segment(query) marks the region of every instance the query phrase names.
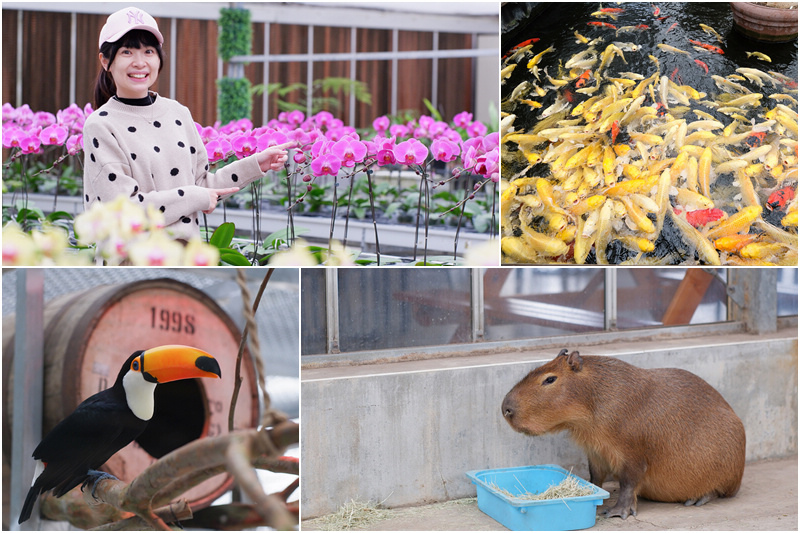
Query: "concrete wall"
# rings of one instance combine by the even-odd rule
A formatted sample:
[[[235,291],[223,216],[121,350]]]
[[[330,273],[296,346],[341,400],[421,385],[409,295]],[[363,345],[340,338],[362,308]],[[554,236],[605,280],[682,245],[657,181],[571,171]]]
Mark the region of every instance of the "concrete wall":
[[[455,361],[433,370],[396,363],[397,371],[368,375],[326,378],[324,372],[304,373],[301,393],[303,428],[313,428],[302,433],[302,513],[304,519],[332,512],[351,499],[383,501],[389,508],[473,496],[476,491],[463,473],[470,470],[537,464],[558,464],[588,478],[588,468],[584,454],[563,434],[532,438],[514,432],[501,417],[500,406],[506,392],[532,369],[553,358],[554,352],[522,354],[519,361],[493,364],[498,358],[486,357],[483,363],[461,366]],[[715,338],[646,343],[622,343],[597,347],[568,346],[585,354],[613,355],[641,367],[678,367],[693,371],[719,390],[743,421],[747,434],[747,460],[791,455],[797,453],[797,332],[756,336],[744,334]]]

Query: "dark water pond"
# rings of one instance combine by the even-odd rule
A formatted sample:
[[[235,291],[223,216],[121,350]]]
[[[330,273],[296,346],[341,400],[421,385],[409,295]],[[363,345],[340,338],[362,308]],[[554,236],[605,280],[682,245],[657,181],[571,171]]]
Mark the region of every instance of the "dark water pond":
[[[504,69],[501,110],[514,124],[502,133],[538,135],[542,128],[573,130],[565,135],[550,133],[544,138],[503,142],[503,185],[517,187],[515,200],[506,194],[503,236],[516,243],[504,251],[504,262],[573,262],[579,255],[575,248],[582,245],[579,262],[654,264],[797,264],[797,222],[786,215],[796,209],[797,167],[797,42],[767,43],[753,41],[736,31],[729,3],[508,3],[503,4],[502,52]],[[659,73],[641,94],[647,99],[634,105],[653,106],[652,116],[614,122],[638,137],[621,152],[617,135],[595,115],[592,123],[578,105],[611,94],[609,103],[631,96],[633,84]],[[631,198],[608,192],[616,184],[632,177],[622,175],[624,167],[656,180],[686,150],[699,173],[674,169],[670,184],[637,189],[639,207],[629,207]],[[548,156],[566,146],[595,147],[593,161],[563,167],[570,170],[557,175]],[[685,202],[685,190],[704,195],[710,222],[695,223],[689,211],[704,211]],[[752,235],[753,245],[745,254],[715,240],[737,234]],[[667,77],[685,98],[689,87],[698,91],[687,100],[662,106]],[[603,70],[597,67],[611,43],[624,50],[624,59],[614,54]],[[591,47],[594,51],[585,66],[568,67],[568,62]],[[591,196],[604,198],[594,207],[578,212],[571,207]],[[749,153],[762,143],[772,145],[772,160]],[[685,144],[672,141],[678,123],[690,133]],[[613,176],[599,167],[613,149]],[[759,102],[726,103],[747,95],[761,95]],[[727,231],[725,222],[749,219],[749,223]],[[608,208],[600,216],[600,232],[592,229],[604,200]],[[508,59],[525,44],[532,47],[515,60]],[[574,169],[585,175],[570,181]],[[778,191],[788,200],[774,203]],[[776,121],[775,107],[784,107]],[[657,229],[642,219],[646,215]]]
[[[797,41],[786,43],[765,43],[752,41],[734,30],[733,18],[729,4],[717,2],[621,3],[544,3],[539,6],[541,10],[502,35],[502,49],[504,54],[516,45],[528,39],[540,38],[531,51],[534,55],[553,45],[556,51],[543,57],[543,66],[549,66],[549,72],[554,76],[559,60],[565,62],[574,55],[586,49],[586,44],[576,42],[575,31],[590,40],[603,36],[604,41],[596,47],[600,53],[610,42],[631,42],[642,48],[638,53],[624,53],[628,64],[616,59],[610,67],[611,73],[618,71],[632,71],[648,76],[655,70],[655,64],[647,57],[650,53],[660,61],[662,74],[671,75],[677,67],[681,83],[690,85],[699,91],[714,94],[719,92],[709,75],[718,74],[724,76],[735,73],[735,69],[741,67],[775,71],[797,80]],[[624,9],[615,20],[590,16],[603,7]],[[504,86],[504,91],[511,90],[529,74],[523,68],[517,70]],[[694,49],[689,39],[720,47],[725,53],[701,52]],[[644,25],[647,29],[619,32],[607,27],[589,25],[588,22],[604,22],[619,28]],[[511,3],[504,5],[505,17],[525,15],[525,10]],[[689,52],[692,57],[664,51],[656,47],[660,42]],[[700,23],[710,26],[723,37],[723,44],[701,29]],[[754,51],[765,53],[773,62],[767,63],[745,54]],[[708,75],[694,60],[702,60],[709,68]]]

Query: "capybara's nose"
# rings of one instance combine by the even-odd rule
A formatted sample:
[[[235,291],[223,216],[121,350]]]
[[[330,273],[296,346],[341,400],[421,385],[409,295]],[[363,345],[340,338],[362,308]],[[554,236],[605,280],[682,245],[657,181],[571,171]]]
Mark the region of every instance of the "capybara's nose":
[[[507,396],[503,400],[501,409],[502,413],[505,418],[510,419],[514,414],[516,406],[514,401]]]

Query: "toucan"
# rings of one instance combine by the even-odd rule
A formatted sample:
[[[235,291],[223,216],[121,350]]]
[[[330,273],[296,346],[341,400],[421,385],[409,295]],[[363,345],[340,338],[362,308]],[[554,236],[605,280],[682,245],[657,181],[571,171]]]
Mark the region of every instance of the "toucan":
[[[123,365],[113,386],[86,399],[67,417],[56,425],[42,440],[31,455],[45,466],[30,488],[19,517],[20,524],[29,519],[33,506],[41,493],[51,490],[56,497],[61,497],[79,484],[96,483],[104,477],[114,477],[98,470],[113,454],[137,438],[145,429],[154,412],[154,391],[158,384],[177,380],[202,377],[221,378],[220,365],[210,354],[196,348],[178,345],[168,345],[134,352]]]

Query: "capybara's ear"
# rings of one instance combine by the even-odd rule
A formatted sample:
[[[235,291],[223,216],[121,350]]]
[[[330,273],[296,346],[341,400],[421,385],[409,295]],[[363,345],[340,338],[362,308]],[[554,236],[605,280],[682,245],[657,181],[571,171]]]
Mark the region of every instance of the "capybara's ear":
[[[581,370],[583,362],[583,360],[580,356],[579,351],[572,351],[567,358],[567,363],[570,367],[572,371],[576,372]]]
[[[568,353],[568,349],[565,348],[561,350],[557,356],[558,357],[560,357],[567,354]]]

